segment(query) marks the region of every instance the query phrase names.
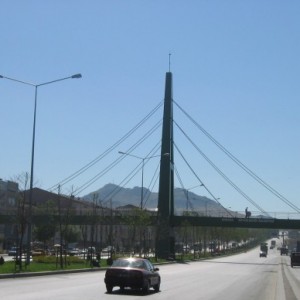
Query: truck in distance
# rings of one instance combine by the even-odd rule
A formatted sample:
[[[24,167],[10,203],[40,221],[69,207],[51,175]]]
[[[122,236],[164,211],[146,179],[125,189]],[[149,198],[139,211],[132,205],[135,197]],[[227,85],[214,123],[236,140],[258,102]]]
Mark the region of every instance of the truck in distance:
[[[268,251],[268,243],[261,243],[260,246],[260,257],[267,257]]]

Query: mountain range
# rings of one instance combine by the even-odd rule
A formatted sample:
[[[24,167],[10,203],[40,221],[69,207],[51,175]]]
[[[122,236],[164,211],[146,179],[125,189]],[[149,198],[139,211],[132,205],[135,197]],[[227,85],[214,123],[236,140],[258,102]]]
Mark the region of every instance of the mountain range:
[[[151,191],[144,187],[143,199],[141,194],[142,190],[141,187],[125,188],[111,183],[105,185],[101,188],[84,196],[83,199],[86,201],[97,201],[104,206],[111,206],[115,208],[127,205],[133,205],[141,208],[141,201],[143,204],[143,208],[151,209],[156,209],[158,202],[158,193],[151,192]],[[186,210],[193,211],[201,211],[207,213],[213,211],[220,210],[221,208],[219,203],[204,196],[200,196],[190,191],[180,188],[174,188],[174,206],[175,212],[186,211]]]

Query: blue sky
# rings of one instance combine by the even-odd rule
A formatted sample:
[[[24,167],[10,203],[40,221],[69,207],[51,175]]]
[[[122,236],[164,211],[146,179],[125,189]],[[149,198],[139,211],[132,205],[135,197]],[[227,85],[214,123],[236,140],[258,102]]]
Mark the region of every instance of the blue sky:
[[[173,98],[218,141],[247,166],[294,204],[300,207],[300,166],[299,101],[300,1],[200,1],[150,1],[134,0],[122,1],[76,0],[28,1],[2,0],[0,14],[1,26],[0,75],[38,84],[80,73],[83,77],[40,87],[38,93],[34,180],[37,187],[48,189],[97,157],[123,136],[156,106],[163,100],[165,75],[169,68],[168,57],[171,52],[171,70],[174,78]],[[1,78],[0,84],[1,119],[0,178],[10,180],[30,170],[30,163],[34,96],[34,88]],[[267,211],[283,212],[292,210],[275,197],[259,187],[212,147],[191,125],[187,124],[185,128],[215,164],[257,203]],[[223,205],[234,210],[255,209],[215,173],[205,161],[198,161],[193,149],[178,135],[176,142],[180,146],[207,187]],[[118,184],[139,161],[127,156],[120,166],[108,173],[82,192],[82,196],[109,183]],[[71,193],[106,167],[110,159],[119,157],[118,151],[128,151],[131,140],[113,152],[106,162],[99,163],[62,189],[65,194]],[[143,158],[160,138],[160,130],[157,135],[131,153]],[[198,181],[188,172],[182,171],[181,176],[187,189],[197,185]],[[145,167],[145,187],[157,162],[154,157]],[[140,172],[127,186],[141,186]],[[174,110],[174,118],[183,125],[185,119]],[[192,192],[208,196],[204,188],[198,187]]]

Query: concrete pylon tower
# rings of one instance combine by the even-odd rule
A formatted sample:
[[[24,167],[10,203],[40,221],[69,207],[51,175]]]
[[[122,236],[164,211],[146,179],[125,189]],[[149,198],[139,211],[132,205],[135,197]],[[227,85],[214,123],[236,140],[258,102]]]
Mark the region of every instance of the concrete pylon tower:
[[[172,84],[172,72],[166,72],[164,108],[162,132],[161,158],[160,171],[158,202],[158,215],[157,226],[156,249],[156,256],[159,258],[174,258],[175,254],[175,243],[174,234],[172,226],[172,218],[174,214],[174,160],[173,153],[174,155],[173,146],[173,107]]]

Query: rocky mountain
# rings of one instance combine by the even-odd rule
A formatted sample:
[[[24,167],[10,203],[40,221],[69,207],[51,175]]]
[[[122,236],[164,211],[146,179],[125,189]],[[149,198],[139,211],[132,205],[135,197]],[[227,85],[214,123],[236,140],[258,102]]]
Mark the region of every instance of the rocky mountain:
[[[124,188],[113,184],[107,184],[99,189],[83,197],[84,201],[99,201],[102,205],[107,206],[111,206],[115,208],[126,205],[133,205],[139,207],[141,206],[141,187],[128,188]],[[175,188],[174,193],[174,207],[177,212],[186,210],[193,211],[193,210],[198,211],[206,212],[207,213],[212,211],[220,210],[220,205],[215,201],[208,198],[204,196],[200,196],[190,191],[186,192],[186,190],[179,188]],[[158,198],[158,193],[154,193],[150,192],[147,188],[144,188],[143,201],[143,207],[150,209],[154,209],[157,208]]]

